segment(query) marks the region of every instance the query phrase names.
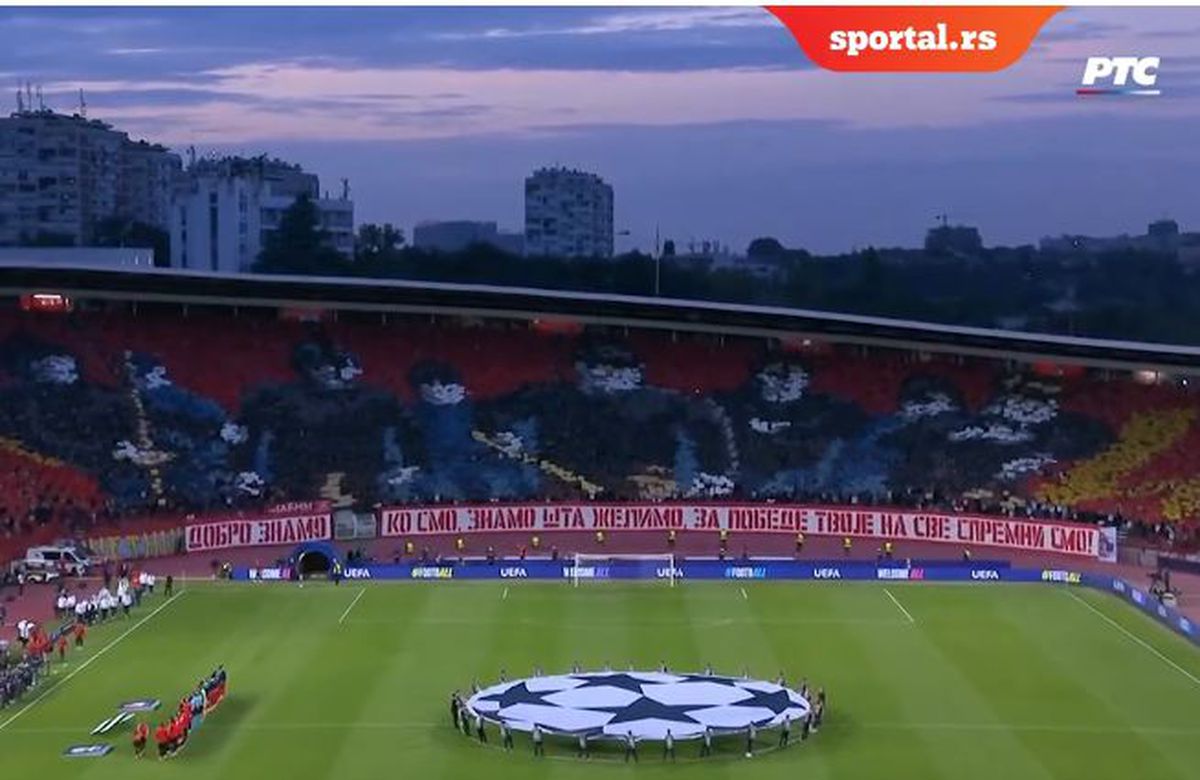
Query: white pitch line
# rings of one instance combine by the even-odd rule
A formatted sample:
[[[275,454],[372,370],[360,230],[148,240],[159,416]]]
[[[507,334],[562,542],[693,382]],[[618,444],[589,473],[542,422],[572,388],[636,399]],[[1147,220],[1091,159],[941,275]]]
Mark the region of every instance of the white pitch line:
[[[884,588],[885,593],[889,598],[898,608],[903,614],[910,624],[915,624],[915,620],[906,608],[895,597],[888,588]]]
[[[1038,732],[1072,734],[1127,734],[1131,732],[1153,735],[1176,736],[1200,736],[1200,729],[1181,727],[1122,725],[1107,726],[1078,724],[1030,724],[999,722],[993,723],[916,722],[907,723],[866,722],[855,725],[860,728],[873,730],[920,731],[969,731],[986,732],[995,731]]]
[[[366,587],[360,589],[358,593],[345,610],[340,617],[338,623],[339,625],[343,623],[348,615],[364,594],[366,590]]]
[[[1118,631],[1144,648],[1197,685],[1200,685],[1200,679],[1141,638],[1134,634],[1087,601],[1068,589],[1064,591],[1073,599],[1084,606]]]
[[[739,589],[744,600],[748,600],[748,595],[744,587],[743,587]]]
[[[502,596],[502,600],[506,600],[508,595],[509,590],[506,586],[503,590]]]
[[[90,666],[95,661],[101,657],[168,606],[180,598],[187,591],[181,590],[160,605],[124,632],[104,646],[97,652],[82,663],[65,677],[48,688],[2,723],[0,723],[0,732],[53,692]]]

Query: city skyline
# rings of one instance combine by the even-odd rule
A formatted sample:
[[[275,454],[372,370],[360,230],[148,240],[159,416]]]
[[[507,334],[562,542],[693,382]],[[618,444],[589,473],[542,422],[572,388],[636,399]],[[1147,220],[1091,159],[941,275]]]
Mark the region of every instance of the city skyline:
[[[1200,221],[1195,203],[1200,157],[1188,135],[1200,110],[1200,58],[1187,52],[1200,30],[1200,9],[1072,9],[1051,20],[1021,63],[1001,73],[977,75],[846,75],[816,70],[773,17],[756,8],[621,8],[87,9],[11,8],[0,12],[0,31],[11,44],[0,56],[0,78],[42,85],[49,108],[73,111],[83,88],[90,115],[181,152],[193,144],[203,152],[275,155],[301,164],[328,182],[350,178],[360,220],[411,226],[428,219],[491,219],[508,229],[522,225],[522,182],[531,169],[560,163],[597,172],[615,189],[615,228],[630,233],[616,249],[652,248],[655,230],[677,240],[717,238],[740,249],[759,234],[825,254],[873,244],[917,246],[937,213],[979,227],[988,245],[1034,243],[1043,235],[1137,233],[1152,219],[1170,215],[1187,230]],[[1162,57],[1162,99],[1104,102],[1080,100],[1072,92],[1087,55],[1131,52]]]

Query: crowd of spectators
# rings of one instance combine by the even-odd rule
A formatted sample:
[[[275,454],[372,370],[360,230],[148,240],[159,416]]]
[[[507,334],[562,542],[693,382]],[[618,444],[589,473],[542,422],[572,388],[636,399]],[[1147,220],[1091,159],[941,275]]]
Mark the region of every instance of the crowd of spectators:
[[[38,683],[45,670],[45,662],[41,655],[26,654],[15,659],[4,644],[0,641],[0,711],[21,699],[26,693]]]
[[[9,322],[0,357],[0,543],[46,529],[78,535],[151,516],[246,509],[323,497],[364,508],[380,504],[588,498],[595,501],[698,499],[894,505],[1112,524],[1156,542],[1190,537],[1200,516],[1200,465],[1189,442],[1200,441],[1200,410],[1188,393],[1110,378],[965,359],[917,360],[903,353],[826,350],[812,354],[734,338],[690,343],[664,335],[496,333],[476,327],[294,325],[256,321],[249,341],[220,319],[188,320],[157,315],[145,323],[109,316],[105,335],[82,329],[41,334],[34,319]]]

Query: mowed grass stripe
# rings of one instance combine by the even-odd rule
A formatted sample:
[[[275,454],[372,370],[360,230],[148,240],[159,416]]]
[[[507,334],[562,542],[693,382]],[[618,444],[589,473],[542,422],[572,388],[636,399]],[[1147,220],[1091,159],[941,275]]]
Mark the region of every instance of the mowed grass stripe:
[[[1163,673],[1173,684],[1182,680],[1193,683],[1193,694],[1200,698],[1200,686],[1195,685],[1196,679],[1200,679],[1200,657],[1193,643],[1172,631],[1164,629],[1155,619],[1111,594],[1098,592],[1085,588],[1066,590],[1066,596],[1072,600],[1085,602],[1077,605],[1081,613],[1106,626],[1114,643],[1127,642],[1134,653],[1142,653],[1161,664]]]
[[[952,587],[923,590],[921,585],[898,585],[894,589],[916,617],[921,645],[920,683],[911,694],[922,703],[909,713],[908,720],[918,722],[962,721],[996,728],[975,735],[976,750],[962,755],[945,749],[944,735],[930,730],[921,734],[931,745],[943,745],[937,753],[944,775],[951,775],[959,765],[964,773],[991,776],[998,765],[1006,765],[1014,777],[1047,778],[1054,776],[1034,750],[1021,739],[1021,735],[1006,727],[1011,722],[1007,708],[996,698],[1003,695],[1004,675],[995,675],[998,669],[1010,668],[1021,651],[1012,649],[1012,631],[1005,627],[996,610],[1005,595],[998,589],[969,591]],[[980,683],[992,675],[998,677],[997,686]],[[1021,665],[1037,660],[1021,658]]]
[[[594,778],[610,773],[639,780],[686,776],[756,780],[801,776],[813,778],[910,777],[983,780],[1133,776],[1146,780],[1192,777],[1200,758],[1194,715],[1196,692],[1188,680],[1063,593],[1047,586],[888,585],[917,621],[910,627],[877,584],[752,583],[742,599],[739,583],[588,583],[577,590],[560,583],[374,583],[342,626],[336,623],[356,589],[342,586],[204,584],[134,634],[0,735],[3,766],[14,774],[97,780],[154,778],[358,777],[397,774],[436,778]],[[540,664],[549,672],[565,670],[577,658],[589,668],[604,662],[701,667],[706,660],[735,673],[748,664],[756,676],[773,678],[780,668],[830,686],[832,708],[826,728],[804,748],[754,758],[684,764],[692,746],[681,746],[679,766],[667,766],[649,749],[638,767],[577,762],[560,746],[555,761],[534,762],[523,742],[511,757],[452,732],[445,701],[453,685],[466,685],[476,671],[494,676],[503,662],[514,677]],[[65,745],[91,740],[86,733],[122,699],[158,696],[168,708],[197,676],[223,660],[231,670],[231,697],[181,757],[168,763],[131,761],[126,732],[111,737],[119,751],[102,760],[68,761],[59,757]],[[1080,591],[1107,613],[1189,670],[1200,662],[1200,655],[1117,601]],[[93,631],[88,644],[96,649],[125,629],[120,622]]]
[[[1073,607],[1049,591],[1033,605],[1011,600],[1006,606],[1011,619],[1029,645],[1036,648],[1048,674],[1028,680],[1021,722],[1062,724],[1058,730],[1028,729],[1022,734],[1027,743],[1037,745],[1044,761],[1055,766],[1059,774],[1069,771],[1078,764],[1077,754],[1086,750],[1118,776],[1141,774],[1150,777],[1190,777],[1190,772],[1181,773],[1151,731],[1181,724],[1171,713],[1176,704],[1148,694],[1148,685],[1117,685],[1113,656],[1099,656],[1081,649],[1100,640],[1091,627],[1081,627],[1062,611]]]
[[[987,612],[963,613],[953,625],[927,619],[938,610],[943,595],[952,601],[958,597],[952,590],[940,591],[934,599],[922,598],[921,586],[889,585],[914,616],[914,622],[887,632],[858,629],[867,662],[876,670],[877,684],[886,694],[874,688],[857,690],[854,703],[835,696],[835,715],[845,709],[853,720],[864,724],[853,740],[855,745],[875,741],[911,764],[896,765],[898,776],[991,777],[997,765],[1007,766],[1013,777],[1042,778],[1047,776],[1037,759],[1027,754],[1018,740],[1002,726],[996,711],[960,667],[947,658],[937,632],[952,631],[959,636],[977,638],[963,649],[965,664],[994,668],[989,657],[979,655],[986,642],[979,629],[986,630]],[[998,729],[971,736],[969,749],[965,749],[965,739],[946,744],[945,734],[921,728],[899,733],[870,728],[867,724],[890,719],[875,716],[878,698],[889,697],[899,700],[899,720],[906,722],[958,721],[997,725]],[[904,619],[881,586],[860,586],[899,618]],[[855,756],[849,756],[848,765],[840,766],[840,776],[852,776],[859,766]]]
[[[286,749],[319,777],[331,770],[330,749],[345,733],[334,728],[299,741],[284,734],[260,733],[236,727],[244,722],[282,722],[322,718],[316,707],[328,694],[328,686],[336,684],[340,692],[362,690],[352,670],[345,676],[337,675],[323,663],[335,621],[344,607],[340,592],[335,595],[332,586],[310,585],[304,589],[288,584],[269,596],[268,609],[254,622],[229,635],[244,646],[224,649],[234,657],[228,661],[231,697],[213,717],[234,728],[230,739],[212,739],[201,732],[193,746],[198,757],[211,755],[222,776]],[[215,593],[205,601],[210,608],[223,613],[239,610],[242,599],[236,595],[226,600]]]
[[[1110,732],[1130,723],[1127,713],[1105,700],[1100,685],[1112,687],[1116,676],[1111,657],[1094,670],[1086,660],[1091,650],[1101,643],[1092,626],[1080,626],[1063,608],[1069,605],[1053,587],[1005,585],[968,594],[947,596],[913,592],[918,603],[937,597],[941,602],[970,600],[978,612],[987,607],[986,620],[979,628],[982,633],[975,638],[948,630],[947,621],[937,622],[935,634],[946,655],[989,701],[1002,722],[1013,724],[1012,731],[1028,753],[1035,755],[1051,776],[1069,776],[1078,766],[1078,755],[1084,751],[1103,758],[1097,762],[1117,773],[1140,770],[1153,777],[1176,777],[1175,770],[1162,758],[1156,745],[1143,735],[1130,732],[1126,739],[1113,740]],[[1023,724],[1096,724],[1109,729],[1109,735],[1079,730],[1026,729]],[[996,675],[995,668],[1008,668],[1008,675]]]
[[[991,674],[976,678],[981,687],[986,686],[1006,720],[1015,724],[1050,723],[1097,725],[1115,730],[1138,722],[1153,723],[1153,712],[1132,714],[1119,700],[1127,693],[1119,690],[1116,698],[1112,697],[1114,686],[1106,683],[1112,669],[1094,668],[1080,651],[1098,640],[1091,627],[1074,627],[1056,588],[1025,588],[1021,594],[1008,590],[996,591],[994,622],[1001,629],[994,648],[1007,656],[1028,659],[1006,685]],[[1082,749],[1106,757],[1104,764],[1119,776],[1139,771],[1155,777],[1172,777],[1174,770],[1164,761],[1156,746],[1132,729],[1118,742],[1105,735],[1080,731],[1018,729],[1019,738],[1056,776],[1069,772],[1078,765],[1077,755]]]
[[[452,748],[448,740],[460,738],[449,722],[449,694],[456,688],[468,696],[474,670],[483,665],[490,651],[486,627],[490,613],[497,608],[491,590],[432,583],[416,583],[410,588],[373,587],[354,610],[373,615],[389,614],[399,619],[390,624],[356,626],[350,634],[356,648],[361,647],[362,674],[373,683],[363,695],[362,719],[381,723],[396,722],[412,725],[391,730],[353,729],[342,746],[336,772],[366,777],[383,776],[415,761],[429,777],[445,776],[446,763],[462,750],[457,742]],[[430,621],[448,612],[477,613],[486,621],[482,627],[430,627]]]
[[[738,641],[729,648],[729,663],[735,663],[740,646],[761,645],[763,649],[762,663],[751,667],[752,676],[770,681],[783,672],[789,687],[798,688],[805,677],[812,686],[834,684],[829,678],[830,671],[819,660],[824,648],[837,646],[843,652],[849,627],[844,624],[809,624],[800,637],[796,636],[794,627],[775,621],[780,616],[807,617],[829,615],[829,589],[779,588],[767,583],[757,583],[746,588],[749,597],[741,607],[758,619],[753,629],[738,634]],[[839,741],[846,733],[828,725],[822,731],[823,742],[828,742],[828,751],[814,750],[815,738],[802,742],[800,724],[795,723],[792,733],[792,744],[784,750],[764,756],[761,760],[814,780],[834,777],[832,768]],[[774,732],[764,735],[763,740],[769,745],[778,738]]]

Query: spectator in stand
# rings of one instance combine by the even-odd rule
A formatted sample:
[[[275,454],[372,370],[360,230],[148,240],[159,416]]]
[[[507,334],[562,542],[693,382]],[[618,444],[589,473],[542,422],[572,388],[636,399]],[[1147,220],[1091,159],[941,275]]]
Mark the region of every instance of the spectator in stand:
[[[343,490],[350,495],[372,496],[376,476],[383,472],[388,454],[389,429],[401,447],[408,439],[409,424],[394,395],[359,383],[364,370],[356,357],[336,346],[326,334],[317,332],[294,351],[292,365],[298,380],[288,384],[262,387],[248,397],[238,421],[248,432],[234,459],[243,475],[246,486],[255,481],[259,495],[268,490],[288,499],[307,499],[317,494],[329,474],[346,474]]]
[[[17,440],[33,451],[65,461],[100,477],[107,490],[126,506],[138,504],[146,482],[141,469],[114,456],[119,442],[133,438],[136,428],[134,407],[126,393],[90,382],[81,375],[76,357],[66,348],[50,344],[20,333],[0,345],[0,361],[10,374],[22,380],[0,387],[0,435]],[[45,525],[53,513],[47,497],[43,496],[34,510],[34,524]]]
[[[722,399],[723,407],[727,409],[736,438],[741,467],[740,482],[755,497],[789,496],[799,491],[826,489],[828,468],[841,445],[861,428],[865,416],[851,404],[811,390],[811,370],[796,358],[786,357],[766,361],[744,387]]]
[[[576,492],[638,498],[722,496],[732,492],[730,473],[736,447],[725,417],[716,404],[645,384],[645,367],[627,346],[618,342],[599,340],[582,342],[576,353],[574,384],[554,383],[527,387],[481,408],[481,424],[491,440],[501,443],[509,457],[543,459],[554,466],[554,475],[544,481],[564,484]]]

